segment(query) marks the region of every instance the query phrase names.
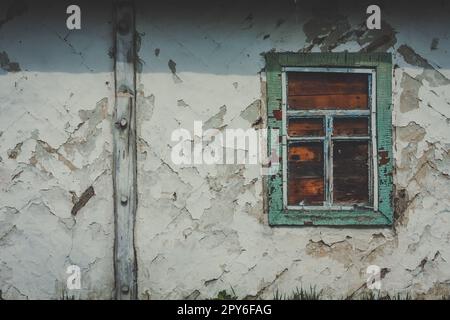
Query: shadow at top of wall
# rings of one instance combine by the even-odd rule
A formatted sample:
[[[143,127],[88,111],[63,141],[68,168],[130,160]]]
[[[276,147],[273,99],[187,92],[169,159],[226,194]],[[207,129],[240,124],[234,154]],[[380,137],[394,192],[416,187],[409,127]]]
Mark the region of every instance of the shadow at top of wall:
[[[171,73],[175,76],[182,72],[205,73],[223,75],[254,75],[264,67],[263,53],[271,51],[304,51],[313,50],[331,51],[346,43],[353,41],[364,34],[363,26],[367,15],[365,11],[371,1],[279,0],[263,1],[196,0],[142,1],[136,0],[136,24],[139,46],[137,67],[143,73]],[[39,1],[23,0],[9,1],[0,3],[0,76],[20,71],[78,73],[100,73],[113,71],[113,0],[95,1],[76,1],[82,11],[82,30],[70,30],[66,29],[67,7],[72,1],[43,0]],[[441,51],[440,55],[448,55],[440,46],[439,41],[448,41],[448,22],[450,18],[450,5],[447,1],[431,0],[414,3],[410,1],[379,1],[386,28],[392,28],[392,35],[396,36],[396,27],[405,25],[421,34],[428,28],[440,34],[447,34],[447,39],[430,38],[423,56],[428,57],[427,53]],[[439,59],[438,68],[449,69],[450,59]],[[375,37],[385,37],[385,30],[372,32]],[[375,47],[374,51],[392,51],[392,47]],[[403,43],[396,43],[397,47]]]

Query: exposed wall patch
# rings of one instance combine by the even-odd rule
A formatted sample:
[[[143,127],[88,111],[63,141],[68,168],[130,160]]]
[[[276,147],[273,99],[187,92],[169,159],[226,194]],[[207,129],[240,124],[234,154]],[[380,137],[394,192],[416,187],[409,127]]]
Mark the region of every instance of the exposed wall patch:
[[[72,216],[76,216],[80,209],[84,207],[87,203],[95,194],[95,192],[93,186],[91,186],[87,188],[77,200],[73,207],[71,211]]]
[[[9,58],[7,53],[4,51],[2,52],[0,52],[0,66],[4,71],[9,72],[18,72],[22,70],[17,62],[11,62]]]

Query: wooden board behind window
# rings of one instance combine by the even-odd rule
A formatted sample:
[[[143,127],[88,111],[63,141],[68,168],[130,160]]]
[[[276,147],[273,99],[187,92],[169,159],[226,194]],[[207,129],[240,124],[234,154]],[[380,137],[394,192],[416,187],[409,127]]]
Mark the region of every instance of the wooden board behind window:
[[[303,137],[324,136],[325,132],[324,131],[324,127],[323,118],[292,118],[288,120],[288,132],[289,136],[294,137],[296,136]]]
[[[322,142],[311,142],[303,143],[291,143],[289,147],[288,166],[288,205],[322,205],[324,200],[324,169],[323,146]]]
[[[369,190],[368,163],[369,156],[368,152],[369,142],[365,141],[334,141],[333,144],[333,177],[334,187],[333,198],[336,203],[367,203],[369,198],[368,194]]]
[[[339,117],[335,117],[333,121],[333,136],[367,136],[369,133],[369,117],[345,117],[343,118]]]
[[[368,75],[360,73],[336,73],[314,72],[288,72],[288,81],[287,100],[289,109],[303,110],[312,109],[347,109],[351,110],[360,109],[368,109]]]

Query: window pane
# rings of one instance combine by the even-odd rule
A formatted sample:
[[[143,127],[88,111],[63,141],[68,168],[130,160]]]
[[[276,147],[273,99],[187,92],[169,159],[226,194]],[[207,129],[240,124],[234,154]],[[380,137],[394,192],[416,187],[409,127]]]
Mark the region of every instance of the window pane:
[[[368,117],[350,117],[346,118],[336,117],[333,120],[333,136],[364,136],[368,135]]]
[[[333,198],[335,203],[345,204],[368,203],[368,195],[369,191],[368,178],[368,152],[369,150],[367,141],[333,141]]]
[[[323,118],[292,118],[288,120],[288,135],[292,137],[297,136],[301,137],[316,136],[324,136]]]
[[[288,72],[288,107],[291,109],[298,109],[302,110],[313,109],[368,109],[368,75],[360,73],[338,73],[316,72]]]
[[[323,145],[322,142],[303,143],[293,143],[289,144],[288,153],[288,205],[322,205],[324,200],[324,174]]]

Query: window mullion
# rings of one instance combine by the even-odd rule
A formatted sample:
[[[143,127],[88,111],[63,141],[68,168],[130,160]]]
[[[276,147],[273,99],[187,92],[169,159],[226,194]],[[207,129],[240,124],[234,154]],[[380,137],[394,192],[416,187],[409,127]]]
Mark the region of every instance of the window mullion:
[[[371,163],[371,171],[372,177],[371,182],[371,193],[374,211],[378,211],[378,174],[377,151],[378,146],[377,129],[377,91],[376,87],[377,83],[376,78],[376,73],[373,69],[369,79],[369,90],[370,104],[371,114],[370,121],[371,119],[370,128],[370,132],[372,136],[371,145],[372,152]]]
[[[333,122],[333,117],[330,115],[325,115],[325,129],[324,152],[324,156],[325,178],[325,195],[326,193],[325,202],[325,206],[332,206],[333,184],[333,169],[332,164],[333,166],[332,138]]]
[[[287,149],[288,144],[287,125],[287,77],[286,72],[283,71],[281,74],[282,96],[282,126],[281,130],[282,144],[282,199],[283,207],[287,208],[287,175],[288,177],[287,168],[287,156],[288,158]]]

